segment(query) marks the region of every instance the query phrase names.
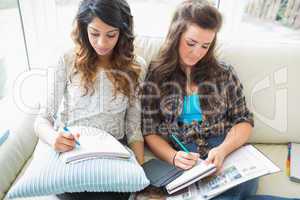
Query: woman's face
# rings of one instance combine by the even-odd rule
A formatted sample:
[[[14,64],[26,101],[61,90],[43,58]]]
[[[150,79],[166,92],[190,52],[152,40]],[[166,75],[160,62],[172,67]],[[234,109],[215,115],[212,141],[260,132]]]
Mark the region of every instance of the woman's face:
[[[115,27],[113,27],[105,23],[100,19],[98,17],[94,17],[94,18],[88,25],[87,29],[89,41],[91,45],[95,51],[99,56],[110,56],[114,48],[115,47],[119,37],[119,29]]]
[[[215,36],[215,32],[211,30],[206,29],[202,29],[202,28],[195,24],[192,24],[188,25],[187,29],[181,36],[179,44],[179,51],[180,61],[183,66],[187,67],[191,67],[193,66],[201,60],[206,54]]]

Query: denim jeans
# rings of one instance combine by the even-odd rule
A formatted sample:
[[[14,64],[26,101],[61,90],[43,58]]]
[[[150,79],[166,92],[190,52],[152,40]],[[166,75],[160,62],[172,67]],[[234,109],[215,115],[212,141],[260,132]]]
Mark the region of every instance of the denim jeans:
[[[300,199],[292,198],[277,197],[273,196],[265,195],[254,195],[252,196],[247,198],[246,200],[300,200]]]

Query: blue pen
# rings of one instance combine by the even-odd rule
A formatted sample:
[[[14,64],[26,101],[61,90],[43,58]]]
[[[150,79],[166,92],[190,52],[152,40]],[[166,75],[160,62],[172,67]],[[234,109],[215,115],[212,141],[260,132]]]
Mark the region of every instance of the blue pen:
[[[70,130],[64,125],[65,124],[61,122],[57,122],[57,118],[56,114],[52,115],[51,117],[54,123],[54,128],[57,129],[60,127],[63,127],[63,130],[67,133],[72,134]],[[75,138],[75,142],[79,147],[80,145],[79,140],[78,142]]]
[[[64,126],[63,130],[68,133],[71,134],[72,134],[70,130],[65,126]],[[79,147],[80,145],[79,141],[75,139],[75,142]]]
[[[185,145],[181,143],[177,137],[173,134],[171,134],[172,139],[177,143],[184,152],[189,153],[190,153],[188,149],[184,146]]]

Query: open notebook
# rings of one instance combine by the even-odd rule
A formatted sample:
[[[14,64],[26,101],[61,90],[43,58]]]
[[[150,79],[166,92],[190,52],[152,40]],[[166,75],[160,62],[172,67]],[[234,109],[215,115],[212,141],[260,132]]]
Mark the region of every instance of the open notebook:
[[[66,163],[81,161],[89,159],[100,158],[112,158],[125,159],[129,159],[131,154],[118,140],[108,133],[100,129],[95,128],[91,127],[79,126],[72,127],[68,127],[71,133],[80,133],[80,137],[79,140],[80,146],[76,146],[73,150],[66,152],[60,154],[61,159]]]
[[[199,180],[212,174],[216,171],[216,169],[215,165],[211,164],[205,164],[203,160],[199,159],[197,164],[192,168],[188,170],[184,171],[184,173],[168,184],[165,187],[168,193],[171,194],[176,192],[186,187]]]

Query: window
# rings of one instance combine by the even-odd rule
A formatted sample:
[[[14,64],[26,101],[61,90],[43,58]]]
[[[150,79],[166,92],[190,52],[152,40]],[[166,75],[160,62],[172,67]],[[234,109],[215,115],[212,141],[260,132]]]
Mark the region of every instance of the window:
[[[28,70],[28,65],[25,46],[24,41],[23,33],[20,19],[20,15],[18,7],[18,4],[16,0],[0,0],[0,24],[1,28],[0,35],[0,66],[1,64],[0,81],[6,79],[6,85],[5,93],[10,92],[13,86],[13,82],[21,72]],[[2,93],[4,88],[3,82],[1,82],[0,93]]]
[[[300,0],[249,0],[229,1],[221,0],[220,5],[220,9],[224,16],[225,24],[223,31],[223,36],[229,38],[239,40],[246,40],[286,42],[300,42]]]
[[[80,2],[80,0],[18,0],[21,2],[21,6],[24,22],[26,37],[28,44],[29,59],[32,68],[36,68],[45,67],[52,63],[54,59],[68,49],[72,47],[73,43],[70,37],[70,34],[72,30],[72,24]],[[135,31],[136,35],[142,35],[158,37],[163,37],[167,32],[171,18],[176,7],[181,0],[127,0],[130,5],[134,17]],[[218,2],[218,0],[209,0],[214,2]]]

